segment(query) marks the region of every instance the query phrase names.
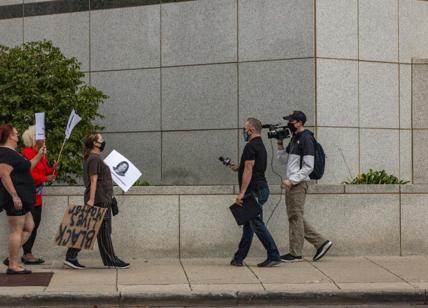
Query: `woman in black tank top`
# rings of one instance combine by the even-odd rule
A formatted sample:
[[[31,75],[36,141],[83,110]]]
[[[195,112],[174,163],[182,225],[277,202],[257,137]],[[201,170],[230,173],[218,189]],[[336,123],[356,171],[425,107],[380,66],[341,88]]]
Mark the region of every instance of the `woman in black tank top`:
[[[31,211],[35,203],[35,189],[33,180],[31,175],[31,171],[46,152],[46,148],[42,147],[34,159],[28,160],[16,151],[19,136],[17,130],[10,124],[0,125],[0,204],[1,210],[5,210],[8,217],[8,221],[10,228],[9,245],[9,258],[4,259],[3,263],[8,266],[7,274],[28,274],[32,273],[18,264],[18,254],[21,247],[28,239],[34,227],[34,222],[32,216]]]

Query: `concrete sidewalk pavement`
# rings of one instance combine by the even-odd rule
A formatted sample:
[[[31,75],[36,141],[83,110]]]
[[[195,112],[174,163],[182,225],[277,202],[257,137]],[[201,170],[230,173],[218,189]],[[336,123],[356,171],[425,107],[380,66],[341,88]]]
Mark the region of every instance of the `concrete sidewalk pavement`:
[[[55,272],[49,287],[0,287],[0,305],[7,306],[15,305],[84,304],[138,304],[166,306],[171,305],[179,306],[190,305],[217,304],[217,305],[323,303],[328,304],[339,303],[426,303],[428,284],[428,256],[394,257],[328,257],[318,262],[312,262],[308,259],[299,263],[283,264],[273,268],[259,268],[255,265],[261,259],[248,259],[244,267],[233,267],[229,265],[229,259],[182,259],[130,260],[132,265],[130,269],[119,270],[104,268],[99,260],[79,260],[89,268],[82,270],[66,269],[59,260],[38,267],[34,266],[30,269],[36,272]]]

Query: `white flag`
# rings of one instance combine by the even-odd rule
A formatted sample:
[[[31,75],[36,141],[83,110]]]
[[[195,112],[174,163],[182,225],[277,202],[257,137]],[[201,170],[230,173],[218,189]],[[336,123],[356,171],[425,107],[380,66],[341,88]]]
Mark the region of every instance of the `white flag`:
[[[74,109],[73,109],[70,115],[66,129],[65,136],[66,134],[66,139],[69,139],[74,128],[81,120],[80,116],[75,113]]]
[[[39,112],[41,113],[35,113],[36,129],[36,140],[45,140],[45,113],[43,112]]]

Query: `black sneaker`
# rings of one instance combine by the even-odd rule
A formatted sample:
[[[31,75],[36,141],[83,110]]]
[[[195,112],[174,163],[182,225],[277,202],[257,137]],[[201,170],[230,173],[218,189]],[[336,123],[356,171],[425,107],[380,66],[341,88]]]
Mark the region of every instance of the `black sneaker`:
[[[321,259],[328,251],[331,247],[332,246],[332,242],[328,240],[327,241],[322,244],[322,245],[317,251],[314,257],[313,256],[313,261],[317,261]]]
[[[303,260],[302,256],[294,256],[290,254],[286,254],[282,256],[281,257],[281,261],[284,262],[290,262],[288,263],[295,262],[299,262],[303,261]]]
[[[263,262],[256,265],[259,267],[273,267],[281,263],[281,261],[279,260],[273,260],[267,259]]]
[[[232,259],[230,263],[230,265],[234,266],[241,267],[243,266],[243,262],[239,260],[233,259]]]
[[[125,269],[129,268],[130,266],[130,264],[121,260],[117,258],[112,265],[109,265],[110,268]]]
[[[7,258],[3,260],[3,264],[6,266],[9,266],[9,259],[7,256]]]
[[[65,265],[71,268],[81,270],[81,269],[85,269],[85,266],[80,264],[77,259],[75,260],[66,259],[64,262],[64,266]]]

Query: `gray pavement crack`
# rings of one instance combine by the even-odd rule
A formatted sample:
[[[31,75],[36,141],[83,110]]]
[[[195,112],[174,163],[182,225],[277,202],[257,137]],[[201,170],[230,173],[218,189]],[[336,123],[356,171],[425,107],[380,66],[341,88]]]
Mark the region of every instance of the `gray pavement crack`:
[[[179,258],[179,262],[184,273],[186,278],[191,292],[193,291],[193,289],[188,275],[182,262],[181,258]]]
[[[324,272],[312,262],[305,260],[305,262],[307,262],[322,274],[332,283],[340,290],[341,290],[340,286],[335,282],[333,278],[332,278]]]
[[[368,257],[365,257],[366,260],[388,272],[398,278],[414,288],[415,289],[419,289],[409,281],[408,281],[399,275],[395,273],[391,270],[384,266],[380,264],[379,264]]]
[[[256,273],[253,270],[248,264],[244,262],[245,265],[249,270],[256,278],[258,280],[264,291],[266,291],[266,289],[263,283]]]
[[[119,292],[119,287],[118,289],[119,283],[119,278],[118,280],[119,276],[119,271],[120,270],[116,269],[116,292]]]

